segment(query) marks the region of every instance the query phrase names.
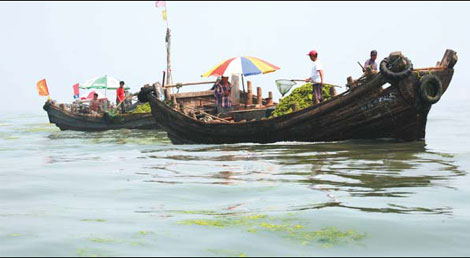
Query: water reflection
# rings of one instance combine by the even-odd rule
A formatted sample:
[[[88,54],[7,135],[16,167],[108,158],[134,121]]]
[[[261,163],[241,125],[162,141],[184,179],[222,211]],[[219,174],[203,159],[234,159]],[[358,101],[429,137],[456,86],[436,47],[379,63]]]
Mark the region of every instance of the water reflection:
[[[450,154],[440,153],[427,149],[424,141],[410,143],[383,141],[347,141],[343,142],[311,144],[302,143],[252,144],[201,146],[172,146],[164,150],[158,149],[142,150],[143,157],[154,165],[143,167],[152,178],[149,182],[209,185],[220,184],[236,186],[251,183],[256,187],[263,184],[296,186],[309,189],[313,192],[302,205],[286,204],[286,210],[341,208],[369,212],[407,214],[418,213],[451,215],[452,208],[426,200],[429,196],[422,198],[426,188],[439,190],[452,188],[450,181],[467,173],[456,165],[454,156]],[[313,197],[321,193],[324,198]],[[407,203],[410,198],[413,205]]]
[[[111,130],[100,132],[91,132],[69,131],[57,131],[52,133],[47,136],[50,140],[76,140],[85,141],[86,143],[99,144],[133,144],[146,145],[165,144],[169,144],[170,142],[165,133],[161,131],[153,130],[139,130],[122,129],[118,130]]]

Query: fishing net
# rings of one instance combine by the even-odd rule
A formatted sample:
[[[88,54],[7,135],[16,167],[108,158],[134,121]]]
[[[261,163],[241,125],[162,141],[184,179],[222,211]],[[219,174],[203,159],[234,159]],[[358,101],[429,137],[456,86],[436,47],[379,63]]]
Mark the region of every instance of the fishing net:
[[[288,93],[291,88],[296,84],[294,81],[285,79],[280,79],[275,81],[278,89],[283,98],[285,94]]]

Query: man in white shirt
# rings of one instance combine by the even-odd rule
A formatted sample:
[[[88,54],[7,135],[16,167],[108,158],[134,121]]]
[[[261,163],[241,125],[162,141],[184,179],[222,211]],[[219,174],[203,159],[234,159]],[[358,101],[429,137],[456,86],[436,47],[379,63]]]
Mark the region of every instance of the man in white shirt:
[[[320,102],[324,101],[322,94],[322,89],[324,81],[324,77],[323,68],[321,64],[317,59],[318,54],[314,49],[307,54],[313,62],[312,73],[310,77],[306,79],[306,82],[312,82],[313,90],[313,103],[316,104]]]

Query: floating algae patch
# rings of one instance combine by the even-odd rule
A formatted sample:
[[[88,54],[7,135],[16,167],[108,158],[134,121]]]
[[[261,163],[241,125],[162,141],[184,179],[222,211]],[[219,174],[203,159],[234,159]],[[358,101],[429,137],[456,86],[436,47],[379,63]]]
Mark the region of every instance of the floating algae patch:
[[[299,223],[294,223],[295,218],[289,215],[289,218],[282,218],[265,215],[238,216],[228,215],[223,216],[219,215],[212,219],[191,219],[180,221],[177,224],[189,225],[208,226],[206,227],[223,228],[236,227],[245,228],[248,233],[275,232],[281,236],[290,240],[298,241],[303,245],[313,244],[314,243],[319,244],[323,247],[330,247],[336,245],[358,242],[364,238],[366,234],[360,234],[353,230],[342,231],[334,227],[327,227],[320,230],[313,231],[308,229],[306,226]]]
[[[102,250],[98,249],[97,249],[80,248],[76,250],[76,254],[80,257],[107,257],[111,255],[104,254]]]
[[[247,226],[251,227],[252,226],[258,225],[257,220],[263,219],[269,217],[266,215],[255,215],[238,217],[234,216],[225,216],[219,215],[221,216],[217,216],[216,215],[217,219],[192,219],[180,221],[179,220],[178,224],[191,225],[196,225],[216,227],[222,228],[224,227]]]
[[[0,132],[0,139],[7,140],[13,140],[20,139],[20,137],[16,136],[14,136],[10,133],[6,133]]]
[[[191,214],[208,215],[216,215],[221,214],[214,211],[208,210],[183,210],[179,211],[174,211],[175,213],[186,214]]]
[[[307,83],[297,88],[290,94],[282,99],[278,104],[270,117],[275,117],[287,114],[293,112],[292,104],[296,104],[298,110],[306,108],[312,106],[313,102],[312,87],[312,83]],[[330,92],[330,88],[334,86],[328,84],[324,84],[322,90],[322,95],[325,101],[331,98]]]
[[[219,256],[230,257],[247,257],[247,255],[245,253],[233,250],[215,249],[207,249],[207,251],[214,254]]]
[[[17,233],[13,233],[8,236],[13,237],[18,237],[22,235]]]
[[[97,243],[113,243],[118,242],[114,239],[106,238],[89,238],[90,241]]]
[[[341,231],[334,227],[328,227],[317,231],[306,232],[304,231],[293,234],[291,236],[293,239],[301,241],[302,245],[306,245],[312,242],[320,243],[322,247],[331,247],[339,244],[350,243],[356,242],[361,240],[367,235],[358,233],[353,230]]]
[[[141,235],[144,236],[152,234],[154,234],[154,232],[150,231],[142,230],[138,232],[140,236]]]
[[[46,132],[53,132],[60,131],[60,129],[53,125],[49,124],[29,124],[25,126],[29,126],[27,128],[23,128],[19,131],[31,133]]]
[[[85,222],[100,222],[102,223],[107,221],[104,219],[83,219],[80,221]]]

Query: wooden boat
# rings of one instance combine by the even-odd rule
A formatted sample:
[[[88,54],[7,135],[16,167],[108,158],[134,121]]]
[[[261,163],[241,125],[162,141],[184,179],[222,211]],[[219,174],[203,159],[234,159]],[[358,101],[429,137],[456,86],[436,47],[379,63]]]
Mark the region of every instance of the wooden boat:
[[[93,131],[100,131],[116,129],[160,129],[150,113],[127,113],[115,116],[111,116],[107,113],[100,115],[93,115],[74,112],[73,113],[66,109],[63,104],[61,105],[56,105],[51,101],[47,101],[43,107],[43,108],[48,114],[50,123],[53,123],[62,130]]]
[[[210,121],[201,119],[181,111],[161,101],[152,93],[147,94],[147,99],[150,103],[152,115],[174,144],[217,144],[250,142],[257,143],[271,143],[281,141],[299,141],[303,142],[336,141],[350,139],[364,139],[393,138],[406,141],[420,140],[425,137],[425,132],[427,117],[432,105],[437,102],[448,87],[454,72],[453,68],[457,61],[456,51],[447,50],[442,60],[434,67],[418,69],[413,69],[412,63],[399,52],[395,52],[381,62],[379,73],[361,77],[355,82],[350,81],[349,90],[326,101],[301,110],[277,117],[264,118],[251,121],[227,121],[219,119]]]

